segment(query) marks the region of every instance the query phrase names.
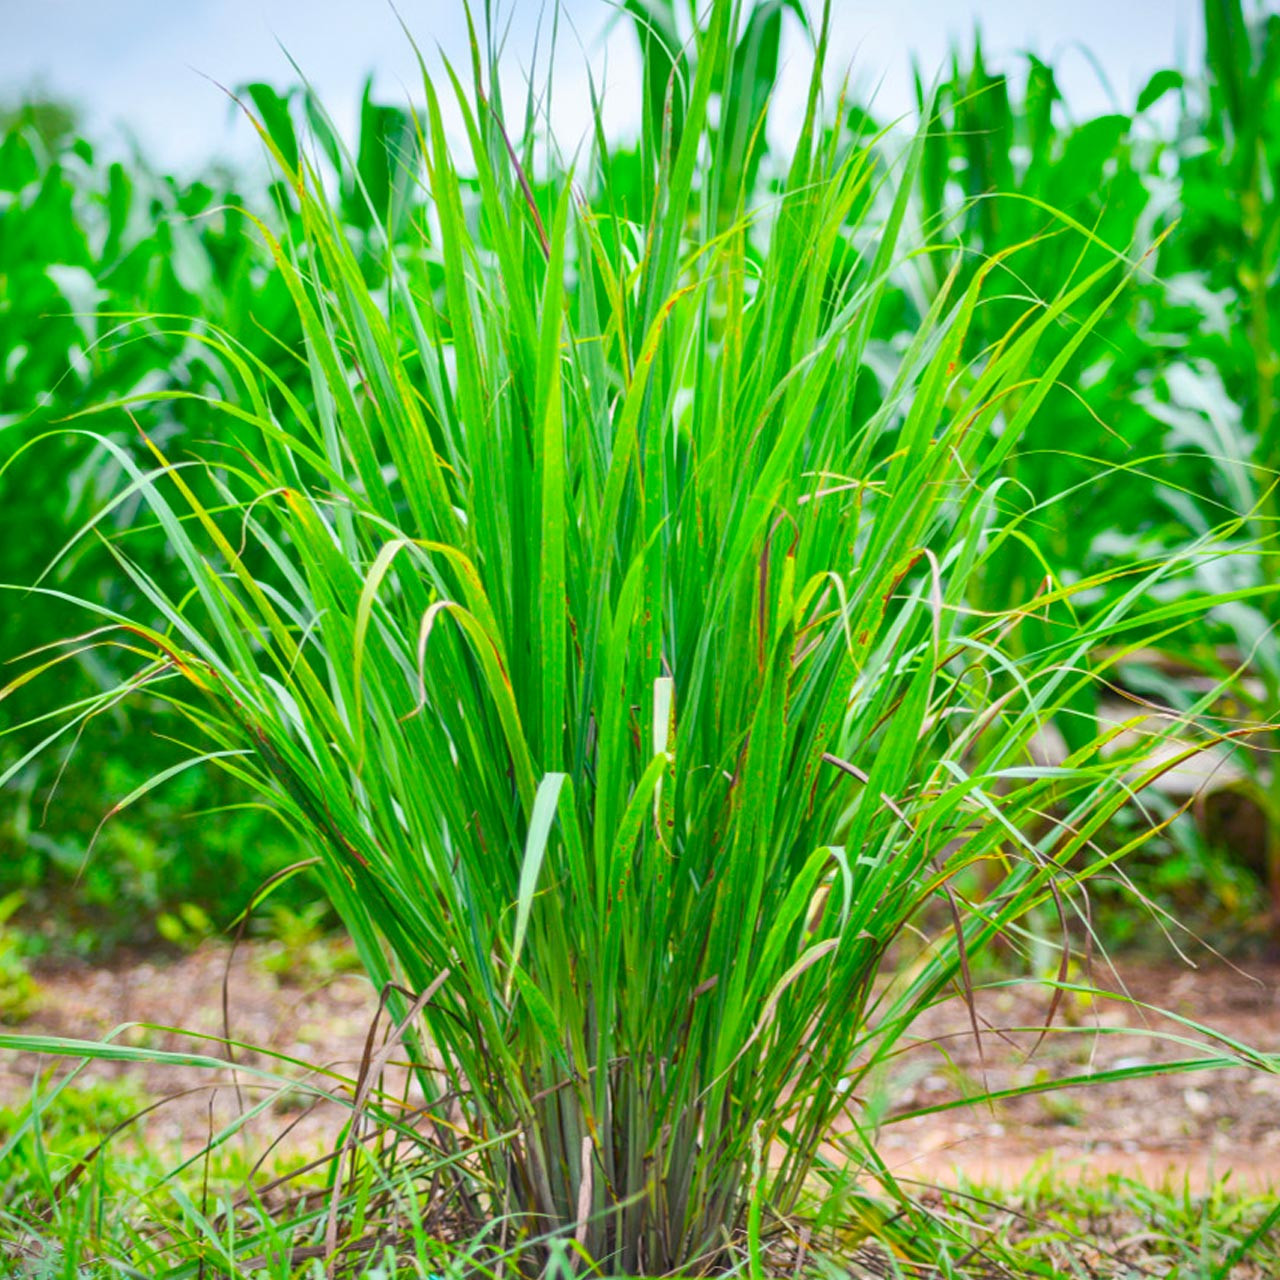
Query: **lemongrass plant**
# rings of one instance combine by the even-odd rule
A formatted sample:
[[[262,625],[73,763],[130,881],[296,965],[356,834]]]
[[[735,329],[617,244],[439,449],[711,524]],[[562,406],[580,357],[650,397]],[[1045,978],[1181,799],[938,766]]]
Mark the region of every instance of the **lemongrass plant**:
[[[422,1006],[416,1050],[430,1141],[453,1155],[465,1207],[532,1237],[558,1231],[613,1273],[708,1270],[738,1235],[795,1204],[833,1121],[857,1113],[856,1087],[927,1007],[967,980],[969,959],[1036,906],[1068,903],[1074,880],[1123,852],[1096,844],[1109,819],[1145,782],[1140,745],[1104,755],[1101,732],[1057,768],[1032,764],[1034,735],[1098,672],[1088,655],[1105,642],[1110,661],[1212,606],[1206,599],[1143,604],[1171,565],[1131,566],[1131,587],[1085,623],[1050,569],[1038,597],[982,614],[967,605],[987,561],[1026,529],[1001,513],[1001,463],[1035,415],[1052,411],[1056,379],[1126,276],[1122,260],[1093,314],[1075,313],[1099,277],[1063,281],[1060,296],[1032,305],[996,344],[975,351],[967,335],[991,273],[942,290],[888,375],[871,337],[903,246],[919,143],[890,171],[819,124],[825,21],[791,169],[771,196],[734,191],[737,216],[725,230],[711,87],[743,23],[737,0],[715,0],[699,42],[679,143],[661,148],[649,223],[631,226],[612,210],[604,146],[589,172],[541,175],[542,210],[477,59],[473,93],[452,81],[469,148],[456,156],[430,77],[421,124],[427,269],[408,278],[389,251],[387,284],[372,290],[306,157],[290,172],[306,237],[274,251],[304,327],[314,403],[300,399],[230,336],[211,341],[244,385],[225,411],[262,432],[258,457],[212,455],[199,473],[162,456],[132,479],[190,577],[187,594],[169,597],[119,548],[120,560],[164,622],[158,627],[90,605],[145,661],[134,683],[171,699],[201,734],[201,751],[270,796],[312,854],[375,985],[392,990],[402,1016]],[[1050,612],[1056,627],[1033,649],[1006,643],[1029,609]],[[982,862],[1001,873],[983,902],[965,901],[955,877]],[[909,928],[937,901],[951,923],[917,955]],[[877,979],[899,940],[910,976],[885,992]]]

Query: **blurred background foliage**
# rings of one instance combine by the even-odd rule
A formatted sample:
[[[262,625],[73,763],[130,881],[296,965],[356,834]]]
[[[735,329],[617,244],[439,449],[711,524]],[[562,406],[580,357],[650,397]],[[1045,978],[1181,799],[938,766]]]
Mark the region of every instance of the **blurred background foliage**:
[[[1280,423],[1276,400],[1280,251],[1280,17],[1257,14],[1239,0],[1205,0],[1206,66],[1159,71],[1133,101],[1097,118],[1075,119],[1049,65],[1032,56],[994,66],[975,35],[934,83],[917,78],[927,136],[912,205],[914,252],[897,265],[858,394],[870,411],[945,278],[992,270],[1004,287],[974,324],[994,342],[1030,299],[1051,299],[1119,252],[1130,258],[1133,282],[1064,371],[1052,405],[1008,464],[1007,513],[1028,535],[982,582],[983,598],[1001,609],[1045,580],[1082,578],[1124,555],[1152,559],[1242,515],[1238,541],[1251,544],[1276,521]],[[40,662],[28,656],[93,624],[62,597],[87,596],[138,612],[111,548],[137,514],[117,460],[76,432],[75,415],[100,410],[92,424],[146,465],[146,436],[173,460],[214,438],[231,463],[250,462],[260,443],[187,398],[166,410],[163,391],[233,396],[237,385],[214,333],[241,335],[234,357],[267,364],[280,399],[309,396],[301,332],[266,238],[293,239],[295,203],[287,184],[247,190],[227,171],[187,183],[152,170],[143,156],[104,164],[74,112],[57,101],[30,101],[0,114],[0,581],[11,585],[0,607],[1,684]],[[186,757],[158,700],[135,700],[89,720],[71,744],[41,753],[47,708],[115,686],[135,655],[86,646],[77,663],[61,667],[56,699],[43,681],[11,684],[0,702],[0,897],[32,950],[90,953],[125,942],[179,944],[230,924],[261,884],[296,858],[295,841],[220,772],[183,771],[106,821],[110,808]],[[1262,741],[1173,774],[1147,804],[1173,821],[1127,868],[1138,892],[1227,947],[1280,936],[1280,776]],[[340,137],[304,88],[249,84],[239,94],[282,159],[308,155],[338,195],[334,206],[374,288],[393,254],[418,289],[440,289],[430,210],[421,199],[419,126],[411,108],[377,102],[367,86],[350,160]],[[1212,708],[1223,728],[1270,723],[1280,702],[1280,658],[1270,606],[1236,603],[1124,667],[1113,705],[1091,696],[1073,715],[1123,717],[1126,702],[1147,697],[1184,710],[1227,673],[1238,672],[1231,701]],[[603,191],[585,190],[604,236],[625,239],[650,211],[661,153],[678,142],[691,12],[676,0],[626,0],[644,63],[645,126],[635,144],[610,145]],[[784,24],[806,25],[796,0],[765,0],[747,9],[734,56],[718,69],[719,129],[733,145],[703,197],[728,227],[741,207],[782,178],[764,128]],[[859,199],[885,199],[901,148],[901,125],[842,95],[826,140],[835,153],[874,138],[881,176]],[[1280,566],[1258,556],[1205,561],[1167,593],[1275,581]],[[528,199],[549,217],[543,181],[558,161],[530,101],[518,163]],[[1154,931],[1129,894],[1104,895],[1105,936],[1136,944]],[[178,581],[159,530],[130,534],[129,553],[159,581]],[[833,280],[872,261],[853,240],[857,209],[829,264]],[[306,910],[317,888],[301,875],[277,891],[282,911]],[[1046,729],[1046,751],[1069,749],[1083,723],[1065,715]],[[1047,643],[1055,621],[1052,609],[1024,629],[1021,644]]]

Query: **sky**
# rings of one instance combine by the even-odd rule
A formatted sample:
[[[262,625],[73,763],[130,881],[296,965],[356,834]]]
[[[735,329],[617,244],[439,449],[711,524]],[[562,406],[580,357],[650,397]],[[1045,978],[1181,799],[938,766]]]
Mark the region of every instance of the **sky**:
[[[297,79],[291,56],[344,129],[353,127],[363,78],[373,72],[378,100],[404,103],[418,77],[414,56],[396,15],[396,8],[424,51],[438,47],[462,65],[466,58],[463,0],[356,0],[0,0],[0,104],[36,89],[77,102],[92,136],[117,146],[134,136],[154,163],[179,172],[196,170],[216,156],[244,166],[261,160],[259,143],[231,106],[224,90],[257,79],[283,85]],[[1198,0],[833,0],[833,69],[852,68],[854,84],[874,92],[878,116],[892,119],[912,110],[911,57],[930,75],[940,67],[953,37],[968,42],[979,24],[990,61],[1008,60],[1028,49],[1053,62],[1074,115],[1128,108],[1151,73],[1164,65],[1193,66],[1200,56]],[[640,68],[634,39],[610,0],[562,0],[562,29],[553,90],[553,124],[562,148],[572,151],[588,114],[587,65],[605,85],[606,125],[615,137],[635,131]],[[502,71],[511,91],[520,89],[549,0],[494,0],[510,25]],[[802,109],[807,70],[802,38],[794,28],[784,47],[784,70],[775,101],[772,130],[783,134]]]

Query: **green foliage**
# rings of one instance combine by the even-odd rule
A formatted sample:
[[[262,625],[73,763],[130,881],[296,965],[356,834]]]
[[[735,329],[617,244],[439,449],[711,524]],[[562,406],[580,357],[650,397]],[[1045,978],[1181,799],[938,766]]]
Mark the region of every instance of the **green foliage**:
[[[0,662],[11,663],[73,633],[84,621],[69,599],[88,596],[114,608],[147,611],[146,596],[119,573],[111,548],[123,538],[157,583],[172,585],[180,573],[159,530],[135,525],[136,497],[121,493],[121,456],[144,459],[140,430],[178,456],[196,441],[253,451],[253,435],[197,407],[203,397],[219,398],[231,389],[228,367],[242,356],[216,351],[206,341],[210,323],[235,329],[243,352],[270,360],[285,383],[303,389],[306,374],[296,355],[301,334],[284,283],[254,234],[241,198],[229,183],[182,182],[150,172],[142,163],[100,165],[86,140],[41,126],[47,114],[31,109],[11,113],[0,141],[0,407],[0,543],[7,600],[0,612]],[[0,741],[0,772],[11,765],[0,811],[0,890],[22,888],[61,948],[88,952],[119,941],[148,941],[150,921],[180,922],[180,910],[203,910],[225,926],[263,881],[290,861],[290,838],[245,802],[244,791],[208,775],[183,774],[125,818],[100,826],[111,805],[182,759],[156,702],[101,709],[59,756],[36,751],[48,732],[43,695],[18,683],[3,691],[7,733]],[[340,195],[348,216],[370,228],[369,199],[394,221],[406,215],[402,142],[412,135],[408,114],[374,103],[366,91],[359,166]],[[86,648],[60,671],[69,697],[87,697],[114,686],[135,664],[127,646]],[[70,415],[128,397],[142,397],[113,419],[104,444],[59,426]],[[288,97],[256,84],[247,92],[268,123],[289,130]],[[365,249],[366,270],[377,274],[381,240]],[[288,192],[277,187],[277,228],[288,216]],[[285,891],[301,903],[315,888],[296,880]],[[12,592],[40,582],[48,589],[38,600]],[[171,395],[187,397],[180,416],[173,411]],[[326,137],[336,163],[342,159],[331,131]]]
[[[38,1002],[38,988],[28,969],[28,947],[23,935],[10,921],[23,903],[23,895],[17,891],[0,898],[0,1023],[21,1023],[32,1011]]]
[[[1280,294],[1275,286],[1280,269],[1280,218],[1275,197],[1276,174],[1280,172],[1280,16],[1260,5],[1251,13],[1242,0],[1204,0],[1208,72],[1198,107],[1187,113],[1180,141],[1187,233],[1181,246],[1188,269],[1195,271],[1219,301],[1222,321],[1196,347],[1212,365],[1226,396],[1239,411],[1226,417],[1239,423],[1251,459],[1259,522],[1273,529],[1280,516],[1275,484],[1280,473],[1280,406],[1277,402],[1277,376],[1280,372]],[[1254,719],[1274,723],[1280,700],[1280,653],[1274,628],[1280,616],[1274,607],[1243,616],[1239,630],[1242,649],[1257,651],[1253,663],[1261,682],[1261,698],[1249,698]],[[1265,859],[1273,930],[1280,929],[1280,769],[1256,769],[1269,820]],[[1272,551],[1259,564],[1261,579],[1275,581],[1280,563]]]
[[[705,197],[715,204],[726,224],[756,193],[761,163],[767,150],[766,126],[769,103],[780,73],[779,56],[784,18],[788,16],[804,31],[810,30],[807,14],[799,0],[755,0],[738,6],[722,41],[708,42],[713,16],[708,8],[678,0],[626,0],[624,6],[638,38],[643,70],[644,92],[639,153],[642,177],[630,201],[624,192],[607,193],[643,222],[652,215],[651,197],[659,171],[679,152],[691,103],[689,95],[698,73],[698,59],[708,53],[714,62],[704,77],[710,95],[721,104],[722,114],[715,128],[717,169],[710,177]]]
[[[0,1271],[26,1280],[113,1277],[123,1273],[173,1280],[207,1264],[207,1235],[219,1234],[210,1221],[256,1171],[278,1177],[298,1163],[298,1155],[262,1158],[226,1141],[215,1143],[195,1161],[187,1160],[180,1145],[159,1143],[143,1127],[156,1103],[133,1073],[90,1079],[75,1070],[55,1080],[50,1072],[40,1076],[22,1105],[0,1107]],[[275,1243],[287,1237],[290,1229],[283,1224],[266,1237]],[[298,1187],[314,1193],[317,1181],[301,1178]],[[260,1202],[254,1202],[260,1217],[267,1218]],[[281,1277],[295,1273],[282,1267]]]
[[[195,903],[185,902],[179,904],[173,912],[162,912],[157,916],[156,925],[160,937],[171,944],[186,950],[193,950],[213,932],[212,922],[206,912]]]
[[[332,913],[326,902],[321,901],[308,904],[297,911],[282,901],[267,903],[267,918],[259,923],[259,930],[269,941],[255,953],[258,962],[267,971],[283,981],[304,985],[328,981],[339,974],[359,969],[359,958],[345,941],[334,936]]]
[[[524,1233],[572,1238],[605,1266],[631,1274],[712,1266],[739,1232],[758,1233],[760,1206],[785,1214],[801,1197],[827,1131],[922,1010],[949,992],[993,939],[1121,856],[1094,839],[1163,768],[1149,757],[1170,726],[1150,717],[1129,747],[1081,711],[1096,673],[1250,592],[1160,594],[1163,583],[1229,551],[1239,524],[1071,582],[1058,576],[1031,523],[1001,504],[1008,468],[1127,284],[1123,262],[1078,228],[1088,259],[1047,294],[1017,303],[1002,288],[1006,249],[943,279],[889,368],[871,347],[928,138],[909,147],[891,186],[869,141],[842,150],[808,118],[777,199],[727,223],[720,179],[745,163],[741,132],[710,124],[709,105],[741,49],[739,7],[723,0],[694,34],[681,134],[659,154],[652,217],[633,227],[608,214],[607,154],[581,176],[597,205],[577,201],[567,174],[544,174],[540,210],[493,98],[455,86],[476,182],[463,184],[430,79],[421,138],[434,286],[389,255],[385,277],[371,280],[321,179],[290,145],[273,146],[298,205],[293,251],[272,247],[303,331],[310,385],[301,395],[230,334],[206,340],[242,383],[224,411],[262,441],[251,466],[215,454],[197,471],[171,465],[164,440],[151,440],[154,470],[102,436],[183,573],[158,583],[125,544],[112,549],[147,610],[84,602],[107,636],[124,627],[149,664],[132,683],[182,712],[206,757],[268,797],[308,849],[371,977],[406,1024],[439,1141],[489,1215],[511,1215]],[[889,949],[937,905],[947,922],[907,981],[879,982]],[[986,576],[1011,550],[1044,566],[1048,582],[990,600]],[[1037,733],[1069,714],[1078,722],[1069,758],[1053,767],[1035,761]],[[956,887],[980,865],[995,879],[981,904]],[[117,698],[115,689],[72,709],[68,728]]]
[[[970,1184],[928,1191],[903,1206],[850,1180],[803,1209],[810,1223],[803,1255],[797,1255],[794,1232],[783,1228],[765,1242],[764,1273],[813,1277],[915,1274],[970,1280],[975,1257],[989,1271],[1012,1280],[1081,1275],[1175,1274],[1193,1280],[1270,1275],[1280,1263],[1280,1209],[1273,1194],[1249,1190],[1226,1175],[1199,1192],[1170,1179],[1155,1187],[1127,1177],[1089,1177],[1046,1161],[1013,1186]],[[233,1145],[207,1151],[175,1172],[153,1147],[130,1141],[131,1121],[150,1099],[129,1077],[63,1087],[54,1097],[40,1089],[23,1107],[0,1110],[0,1135],[21,1129],[23,1136],[0,1165],[0,1261],[20,1276],[107,1280],[122,1273],[151,1280],[183,1280],[218,1266],[225,1274],[294,1280],[314,1259],[326,1212],[314,1208],[323,1185],[308,1177],[287,1180],[295,1194],[270,1206],[238,1192],[249,1166]],[[499,1276],[498,1266],[486,1265],[483,1243],[449,1240],[431,1225],[429,1200],[409,1169],[361,1177],[341,1201],[342,1223],[369,1234],[336,1253],[326,1272],[345,1278],[384,1275],[401,1280],[447,1280]],[[572,1248],[550,1246],[546,1276],[574,1275]],[[117,1126],[124,1126],[95,1156],[88,1173],[66,1186],[71,1169]],[[750,1261],[743,1256],[730,1274],[746,1273]]]
[[[1162,70],[1141,91],[1132,114],[1071,121],[1049,65],[1028,58],[1019,73],[994,70],[979,45],[940,84],[919,163],[915,210],[929,250],[882,289],[868,350],[879,366],[920,326],[952,269],[959,289],[986,270],[985,295],[970,324],[976,350],[999,340],[1034,298],[1044,302],[1121,253],[1142,261],[1134,283],[1095,319],[1095,335],[1061,368],[1046,411],[1032,418],[1006,459],[1000,501],[1063,578],[1103,576],[1116,558],[1156,557],[1238,513],[1257,513],[1237,538],[1243,547],[1269,537],[1274,449],[1262,442],[1272,345],[1276,240],[1273,205],[1264,195],[1275,147],[1275,88],[1265,22],[1253,33],[1238,1],[1211,9],[1214,65],[1205,79]],[[10,373],[0,397],[0,420],[11,460],[0,465],[5,582],[28,585],[54,564],[45,584],[131,612],[142,601],[96,533],[57,555],[87,521],[119,540],[136,501],[107,510],[123,475],[114,456],[84,438],[44,432],[63,416],[143,389],[237,395],[226,355],[198,340],[210,323],[225,327],[306,405],[311,401],[293,306],[226,178],[185,185],[134,166],[104,165],[39,103],[7,115],[0,178],[9,195],[0,243],[0,352]],[[162,703],[94,715],[68,757],[36,756],[11,778],[0,815],[0,888],[21,889],[61,945],[83,951],[127,936],[128,922],[194,902],[221,926],[290,855],[289,839],[254,810],[232,812],[244,791],[196,773],[179,775],[93,836],[108,805],[184,757],[166,741]],[[337,215],[373,288],[385,286],[388,247],[415,292],[441,289],[443,266],[431,218],[419,217],[421,156],[412,113],[364,98],[359,135],[349,154],[311,93],[255,83],[240,92],[287,164],[305,152],[325,168]],[[705,17],[667,0],[628,9],[645,57],[646,123],[635,151],[599,151],[600,182],[588,192],[601,242],[620,253],[629,227],[649,222],[664,156],[673,161],[706,33]],[[742,7],[707,73],[708,100],[728,103],[713,129],[718,163],[700,194],[722,228],[780,177],[784,157],[768,156],[764,126],[783,23],[806,24],[798,9],[770,2]],[[1263,681],[1244,709],[1255,724],[1266,723],[1280,687],[1280,660],[1266,607],[1256,601],[1219,609],[1172,656],[1223,679],[1246,654]],[[1213,854],[1213,838],[1180,821],[1150,861],[1158,874],[1143,887],[1168,902],[1239,880],[1241,911],[1254,901],[1248,878],[1263,871],[1246,847]],[[861,108],[846,104],[846,118],[825,139],[836,152],[864,151],[875,169],[853,194],[844,230],[832,243],[832,287],[857,270],[869,202],[886,178],[890,143]],[[200,440],[251,440],[254,431],[198,407],[135,400],[130,411],[175,460]],[[51,596],[0,613],[0,656],[14,659],[82,625],[67,601]],[[985,562],[973,602],[999,608],[1038,589],[1047,565],[1013,538]],[[1268,562],[1236,556],[1229,567],[1202,561],[1161,589],[1208,590],[1275,579]],[[5,698],[9,724],[29,724],[0,743],[9,764],[42,740],[40,689],[23,685]],[[91,648],[62,672],[83,695],[111,687],[133,659],[126,651]],[[129,533],[130,555],[167,584],[182,576],[157,529]],[[293,190],[279,181],[261,214],[283,241],[302,234]],[[544,223],[554,210],[555,188],[532,172],[533,118],[525,116],[521,168]],[[1095,705],[1084,687],[1056,720],[1070,747],[1082,746]],[[141,461],[137,430],[122,416],[111,420],[113,442]],[[883,375],[858,381],[857,412],[873,412]],[[1060,329],[1102,297],[1108,282],[1098,276]],[[1027,619],[1011,643],[1036,648],[1038,623]],[[1271,785],[1262,758],[1243,753],[1263,792]],[[1181,117],[1172,141],[1159,119],[1175,99]],[[1175,684],[1159,696],[1184,711],[1194,700]],[[181,328],[139,318],[169,312],[195,319]],[[283,891],[300,909],[307,882],[293,880]],[[32,471],[60,483],[22,484]],[[1126,686],[1148,695],[1149,677]],[[476,180],[457,180],[470,199]]]
[[[89,143],[72,137],[47,143],[20,112],[0,139],[0,362],[6,374],[0,381],[0,539],[7,587],[27,587],[42,579],[51,588],[38,605],[10,590],[0,611],[0,661],[8,662],[68,635],[84,621],[65,596],[88,595],[119,607],[145,607],[114,566],[109,544],[132,521],[135,508],[119,492],[122,473],[106,449],[57,425],[66,416],[139,391],[217,395],[226,378],[199,335],[202,319],[184,330],[152,318],[163,313],[231,319],[261,348],[289,337],[290,321],[277,305],[288,294],[264,269],[263,256],[246,233],[234,192],[160,177],[139,166],[97,165]],[[151,732],[153,707],[138,706],[128,722],[117,711],[93,717],[72,754],[31,757],[9,780],[0,817],[0,888],[22,887],[46,922],[55,918],[50,906],[71,894],[91,935],[117,936],[131,914],[144,916],[225,861],[213,825],[190,857],[187,814],[225,802],[216,785],[185,789],[181,815],[156,804],[137,815],[136,825],[111,830],[99,865],[83,880],[91,838],[111,803],[175,760],[174,749]],[[0,747],[5,765],[24,760],[48,732],[37,719],[45,704],[26,687],[10,687],[4,701],[7,733]],[[61,671],[68,697],[89,696],[114,686],[135,661],[126,649],[88,651]],[[136,413],[137,425],[179,451],[188,432],[200,439],[206,426],[194,412],[179,423],[162,401]],[[161,537],[143,528],[130,541],[161,581],[172,573]],[[223,883],[229,888],[251,885],[279,864],[278,844],[257,868],[240,864]],[[137,448],[138,428],[119,414],[108,438],[130,455]],[[97,532],[62,556],[75,531],[92,520]],[[259,820],[264,836],[249,842],[270,849],[270,829]]]
[[[16,128],[31,131],[47,149],[54,149],[77,133],[80,123],[79,113],[72,105],[59,99],[34,93],[13,106],[0,108],[0,133],[8,134]]]
[[[954,1189],[942,1189],[926,1198],[937,1224],[929,1237],[930,1263],[941,1277],[974,1275],[967,1260],[979,1255],[992,1273],[1019,1279],[1095,1276],[1124,1280],[1139,1275],[1169,1275],[1184,1280],[1224,1280],[1228,1277],[1263,1277],[1280,1267],[1280,1207],[1274,1195],[1234,1184],[1228,1174],[1199,1192],[1171,1178],[1156,1186],[1118,1175],[1097,1177],[1047,1161],[1014,1186],[963,1183]]]
[[[374,1210],[403,1227],[418,1176],[458,1187],[450,1212],[478,1233],[461,1261],[416,1234],[416,1274],[505,1266],[566,1275],[575,1251],[628,1275],[740,1264],[760,1275],[768,1232],[824,1181],[844,1232],[950,1275],[971,1244],[915,1207],[846,1194],[820,1149],[837,1116],[874,1130],[881,1070],[922,1011],[984,971],[995,938],[1092,929],[1078,893],[1140,847],[1143,890],[1177,905],[1190,880],[1249,895],[1158,784],[1173,757],[1254,738],[1276,708],[1274,311],[1278,19],[1251,28],[1239,0],[1208,0],[1208,77],[1159,72],[1127,113],[1070,121],[1048,65],[1028,58],[1023,82],[958,55],[902,155],[861,107],[821,120],[822,25],[808,113],[793,151],[769,158],[765,125],[789,3],[630,1],[645,81],[640,143],[621,153],[602,136],[573,172],[535,159],[535,95],[516,128],[492,84],[497,50],[475,48],[471,89],[449,74],[466,132],[461,151],[444,135],[438,85],[426,80],[421,113],[363,102],[360,139],[349,153],[312,95],[253,83],[242,92],[282,173],[263,218],[241,212],[235,190],[95,165],[89,144],[16,116],[0,144],[1,532],[8,579],[37,585],[0,623],[0,658],[38,652],[5,690],[3,875],[43,907],[67,884],[101,912],[141,902],[171,944],[195,945],[303,848],[406,1037],[433,1145],[372,1159],[352,1141],[350,1182],[333,1184],[353,1241]],[[189,1275],[192,1240],[225,1262],[333,1237],[321,1211],[208,1210],[187,1194],[167,1237]],[[333,972],[320,905],[273,904],[279,971]],[[101,1242],[102,1188],[81,1185],[42,1264],[68,1273]],[[160,1062],[164,1052],[12,1036],[7,1047]],[[5,1147],[34,1152],[28,1204],[53,1191],[32,1112]],[[1241,747],[1248,787],[1280,814],[1278,775]],[[64,677],[68,714],[60,728],[47,713],[50,672]],[[1276,1221],[1252,1207],[1237,1220],[1252,1248]],[[1106,720],[1098,696],[1119,693],[1133,710],[1122,727]],[[1081,1001],[1063,947],[1055,999]],[[1156,119],[1176,94],[1181,132],[1168,140]],[[1222,1237],[1215,1209],[1195,1223],[1207,1250]],[[1221,1061],[1275,1062],[1232,1044]],[[37,464],[70,486],[27,483]],[[137,1237],[111,1247],[141,1266]]]
[[[315,151],[332,169],[339,183],[335,209],[352,235],[372,238],[361,241],[368,270],[377,267],[384,229],[393,244],[402,242],[413,206],[421,159],[412,113],[403,108],[374,102],[371,78],[364,83],[356,152],[351,156],[311,89],[280,91],[264,83],[251,83],[241,90],[270,146],[277,151],[287,171],[296,170],[301,156],[300,125],[305,124],[315,142]],[[275,196],[291,209],[294,200],[286,185],[276,185]]]
[[[1277,451],[1268,443],[1275,293],[1277,239],[1274,203],[1259,194],[1276,168],[1276,73],[1267,50],[1277,28],[1274,17],[1251,28],[1239,0],[1208,0],[1209,65],[1203,77],[1162,70],[1141,90],[1133,113],[1071,121],[1049,66],[1028,57],[1023,79],[989,70],[979,43],[967,65],[958,55],[939,91],[921,170],[921,218],[935,250],[926,273],[926,298],[947,266],[969,275],[998,254],[1009,297],[980,317],[997,335],[1026,296],[1044,298],[1115,251],[1140,261],[1135,287],[1098,321],[1096,336],[1063,371],[1061,395],[1022,438],[1008,466],[1007,508],[1022,512],[1047,560],[1067,577],[1102,572],[1119,556],[1156,556],[1241,515],[1238,543],[1269,548],[1222,564],[1199,564],[1168,592],[1272,583]],[[1280,701],[1280,656],[1274,636],[1274,604],[1261,599],[1215,610],[1197,627],[1118,673],[1125,692],[1183,710],[1195,700],[1188,686],[1204,680],[1234,679],[1233,701],[1216,707],[1222,723],[1267,725]],[[1280,918],[1280,790],[1262,752],[1241,748],[1234,763],[1252,774],[1270,816],[1271,854],[1260,860],[1253,840],[1214,850],[1213,834],[1188,822],[1174,824],[1142,864],[1130,868],[1144,890],[1176,907],[1216,886],[1265,874]],[[985,581],[983,599],[1000,603],[1031,589],[1045,577],[1045,563],[1025,548],[1012,548]],[[1070,748],[1094,708],[1080,701],[1056,725]],[[1176,93],[1179,122],[1172,139],[1158,117]],[[1256,897],[1245,882],[1237,896],[1241,916]],[[1116,919],[1114,936],[1134,923]]]

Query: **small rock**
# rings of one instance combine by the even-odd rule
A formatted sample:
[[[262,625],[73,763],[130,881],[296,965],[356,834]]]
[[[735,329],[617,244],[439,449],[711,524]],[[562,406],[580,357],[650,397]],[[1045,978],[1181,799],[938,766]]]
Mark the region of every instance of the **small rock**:
[[[1183,1090],[1183,1099],[1188,1111],[1197,1116],[1205,1115],[1211,1107],[1211,1097],[1202,1090],[1191,1088]]]

